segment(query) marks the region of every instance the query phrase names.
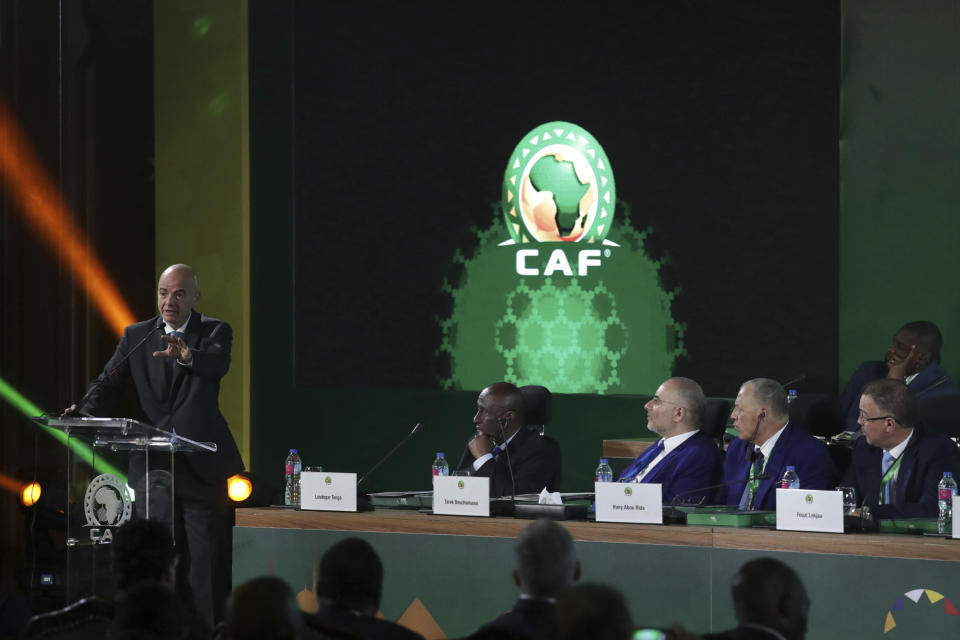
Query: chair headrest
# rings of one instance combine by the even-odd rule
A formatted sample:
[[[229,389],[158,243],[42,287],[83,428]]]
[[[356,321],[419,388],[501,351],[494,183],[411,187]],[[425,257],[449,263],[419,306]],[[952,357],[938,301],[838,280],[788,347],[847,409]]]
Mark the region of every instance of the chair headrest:
[[[700,421],[700,431],[710,438],[721,438],[724,432],[731,412],[731,404],[729,400],[717,398],[706,398],[703,409]]]
[[[844,430],[844,413],[837,396],[826,394],[806,393],[800,395],[790,404],[789,415],[790,422],[812,435],[826,437],[834,436]]]
[[[531,425],[545,425],[550,421],[552,400],[551,392],[545,387],[537,385],[527,385],[519,388],[524,400],[526,414],[525,419],[526,424]]]
[[[927,430],[940,433],[947,436],[954,437],[960,435],[960,394],[948,394],[930,398],[922,402],[919,409],[920,422]]]

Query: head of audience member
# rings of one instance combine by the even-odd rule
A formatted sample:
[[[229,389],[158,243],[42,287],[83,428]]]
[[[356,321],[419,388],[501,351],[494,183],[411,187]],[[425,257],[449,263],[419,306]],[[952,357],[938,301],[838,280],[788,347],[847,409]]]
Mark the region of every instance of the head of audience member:
[[[181,640],[187,638],[189,632],[188,617],[181,601],[170,585],[154,581],[144,581],[130,586],[118,595],[114,618],[113,637],[125,640]]]
[[[169,524],[164,524],[158,521],[135,518],[127,522],[117,529],[111,548],[117,589],[123,589],[130,585],[142,581],[157,581],[173,586],[175,582],[176,555],[174,549],[174,543]]]
[[[699,427],[705,401],[704,393],[699,384],[689,378],[675,377],[667,380],[658,388],[653,398],[644,405],[647,415],[647,428],[662,437],[667,438],[695,430]]]
[[[228,637],[232,640],[293,640],[297,638],[303,626],[303,617],[296,600],[295,595],[289,585],[281,579],[273,576],[264,576],[249,581],[234,589],[227,603],[226,626]]]
[[[197,275],[190,265],[182,264],[175,264],[166,268],[159,278],[157,291],[158,299],[158,310],[165,323],[176,329],[183,327],[189,319],[193,308],[201,296]]]
[[[931,363],[939,362],[942,343],[942,334],[934,323],[927,321],[914,321],[906,324],[894,335],[891,345],[887,349],[885,360],[888,365],[898,361],[906,361],[904,375],[912,375],[924,369]],[[913,353],[911,358],[911,349]]]
[[[519,389],[515,385],[505,382],[497,382],[483,389],[476,400],[478,409],[473,421],[477,431],[499,442],[508,439],[525,425],[525,406],[523,397]]]
[[[736,618],[740,625],[761,625],[776,630],[788,640],[802,640],[806,634],[810,602],[803,584],[794,570],[784,563],[772,558],[757,558],[744,564],[734,576],[731,586],[731,591]]]
[[[764,378],[756,378],[743,383],[737,395],[731,417],[738,436],[742,440],[752,441],[760,446],[788,422],[789,412],[786,393],[781,384],[775,380]]]
[[[909,436],[918,418],[918,412],[913,394],[903,381],[894,379],[880,379],[870,383],[864,388],[859,405],[860,411],[858,421],[869,444],[887,450],[896,446]]]
[[[321,558],[316,592],[319,605],[352,611],[365,616],[374,616],[379,608],[382,594],[383,566],[378,555],[369,543],[359,538],[346,538],[333,545]]]
[[[560,593],[556,608],[556,616],[561,640],[628,640],[632,637],[634,626],[625,598],[617,589],[606,585],[593,583],[580,583]]]
[[[522,594],[536,598],[555,598],[559,592],[569,587],[579,579],[581,570],[580,562],[577,557],[573,538],[566,528],[552,520],[540,519],[527,526],[517,537],[514,546],[514,564],[513,577]]]

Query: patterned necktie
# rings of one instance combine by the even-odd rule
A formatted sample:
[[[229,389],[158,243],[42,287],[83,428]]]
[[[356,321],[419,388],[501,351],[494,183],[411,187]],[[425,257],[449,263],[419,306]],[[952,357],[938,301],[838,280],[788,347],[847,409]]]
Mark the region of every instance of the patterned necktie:
[[[881,471],[881,481],[895,460],[888,450],[883,452]],[[890,493],[890,487],[892,483],[892,478],[890,478],[884,486],[883,489],[883,504],[891,504]]]
[[[629,482],[640,476],[649,466],[652,461],[664,451],[664,441],[662,438],[654,445],[650,447],[641,454],[635,462],[630,465],[621,475],[620,482]]]
[[[495,445],[491,453],[494,458],[496,458],[503,452],[504,448],[500,445]]]
[[[752,462],[741,499],[738,507],[742,510],[754,509],[754,501],[759,483],[755,478],[761,474],[763,470],[765,457],[761,452],[759,448],[755,447],[751,454]]]

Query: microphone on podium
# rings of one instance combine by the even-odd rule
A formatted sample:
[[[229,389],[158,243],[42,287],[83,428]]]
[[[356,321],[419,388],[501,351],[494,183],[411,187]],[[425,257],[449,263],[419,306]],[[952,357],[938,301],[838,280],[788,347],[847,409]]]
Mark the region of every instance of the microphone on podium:
[[[417,423],[410,432],[402,439],[368,471],[357,481],[358,488],[363,481],[367,478],[395,454],[398,449],[423,429],[423,425],[421,423]]]

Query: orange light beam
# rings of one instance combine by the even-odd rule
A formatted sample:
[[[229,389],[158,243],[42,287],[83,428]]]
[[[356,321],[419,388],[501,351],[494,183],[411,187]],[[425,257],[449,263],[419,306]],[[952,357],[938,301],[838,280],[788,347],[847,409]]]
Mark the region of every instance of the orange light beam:
[[[0,473],[0,488],[8,490],[14,493],[19,494],[26,484],[6,475]]]
[[[76,225],[54,182],[50,178],[15,118],[4,102],[0,99],[0,177],[8,187],[12,200],[33,229],[55,254],[64,256],[75,278],[102,315],[118,335],[122,334],[124,327],[136,321],[134,315],[92,249],[82,229]]]

